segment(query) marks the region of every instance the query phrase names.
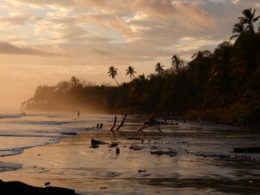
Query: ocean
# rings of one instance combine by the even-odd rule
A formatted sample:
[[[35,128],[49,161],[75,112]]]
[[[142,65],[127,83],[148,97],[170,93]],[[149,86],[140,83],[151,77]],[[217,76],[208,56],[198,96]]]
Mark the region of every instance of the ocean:
[[[32,113],[24,115],[15,113],[7,113],[5,114],[0,114],[0,157],[12,155],[16,155],[22,153],[24,149],[55,143],[58,143],[62,138],[73,137],[78,137],[77,132],[85,130],[95,130],[96,124],[101,122],[105,122],[111,120],[111,116],[107,115],[88,115],[84,114],[79,117],[78,118],[77,113]],[[1,172],[1,166],[0,169]]]
[[[178,123],[178,125],[161,125],[162,135],[158,134],[157,130],[152,128],[144,129],[143,144],[141,140],[142,136],[136,132],[147,116],[129,116],[120,131],[125,131],[124,136],[113,137],[109,130],[113,123],[114,115],[88,114],[82,113],[79,118],[76,113],[28,113],[24,116],[16,113],[10,113],[0,114],[0,167],[1,179],[14,180],[19,176],[21,181],[34,185],[42,185],[45,181],[49,181],[54,185],[73,188],[84,194],[93,193],[97,191],[101,194],[116,194],[116,190],[120,194],[126,194],[134,189],[141,191],[145,194],[155,194],[160,191],[164,194],[171,194],[178,191],[179,194],[191,193],[195,189],[199,189],[201,194],[208,194],[209,187],[211,192],[228,192],[242,182],[242,187],[247,191],[255,191],[255,185],[251,187],[248,181],[252,182],[258,186],[260,174],[260,153],[234,153],[233,149],[239,147],[260,147],[260,131],[255,129],[242,129],[238,127],[192,121],[167,121],[171,123]],[[119,155],[108,145],[103,145],[98,148],[91,148],[90,140],[92,136],[97,139],[109,143],[117,141],[121,151]],[[49,145],[36,150],[25,152],[26,149],[46,145]],[[96,128],[97,123],[104,123],[103,129]],[[96,131],[103,131],[99,137]],[[117,120],[122,121],[119,115]],[[19,155],[24,152],[25,156]],[[103,193],[104,189],[109,190]],[[224,180],[229,182],[225,184]]]

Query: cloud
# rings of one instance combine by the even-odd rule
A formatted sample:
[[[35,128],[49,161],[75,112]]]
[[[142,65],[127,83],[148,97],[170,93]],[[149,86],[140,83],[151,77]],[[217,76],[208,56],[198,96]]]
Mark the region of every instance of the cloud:
[[[202,27],[213,28],[217,28],[217,20],[204,10],[200,8],[198,3],[191,3],[193,2],[188,3],[180,1],[173,2],[169,0],[152,0],[148,1],[144,0],[135,0],[134,5],[134,10],[149,15],[147,16],[156,17],[173,22],[182,23],[186,28],[191,29],[197,29]]]
[[[112,56],[113,54],[111,52],[100,49],[93,49],[93,52],[96,54],[103,56]]]
[[[56,5],[66,7],[73,6],[74,4],[73,0],[36,0],[38,1],[32,0],[12,0],[14,3],[17,2],[21,4],[21,3],[27,5]]]
[[[0,17],[0,21],[1,23],[6,25],[9,26],[15,26],[24,25],[26,23],[27,19],[28,18],[22,17]]]
[[[45,52],[36,49],[25,47],[18,47],[7,42],[0,42],[0,53],[5,54],[9,54],[22,55],[26,55],[43,56],[60,56],[60,54],[57,54]]]
[[[235,0],[196,0],[192,1],[188,0],[66,0],[62,1],[58,0],[11,0],[17,3],[12,5],[18,10],[22,10],[19,16],[13,16],[5,19],[8,25],[18,25],[21,30],[23,37],[19,36],[24,42],[16,42],[9,40],[13,43],[27,45],[39,45],[43,42],[50,46],[55,44],[64,51],[70,53],[80,59],[86,59],[89,57],[96,61],[95,54],[100,58],[105,58],[109,57],[114,62],[117,60],[123,61],[124,56],[126,61],[130,59],[135,61],[149,59],[153,59],[157,56],[167,56],[169,50],[184,52],[197,48],[202,49],[206,44],[194,44],[193,40],[185,42],[185,45],[180,45],[180,41],[182,37],[193,37],[198,41],[202,37],[206,40],[221,40],[228,39],[232,29],[232,26],[245,6],[256,4],[256,0],[241,1]],[[25,21],[21,18],[26,18],[23,13],[34,16]],[[9,29],[2,29],[2,34],[8,35]],[[37,51],[43,51],[41,48]],[[5,41],[9,39],[1,39]],[[89,55],[85,54],[89,51]]]
[[[119,33],[121,35],[127,37],[131,37],[133,36],[133,32],[131,28],[129,26],[126,21],[119,17],[115,15],[107,14],[91,14],[93,15],[88,14],[86,15],[81,15],[78,19],[79,22],[88,23],[94,23],[103,27],[106,28],[112,29]]]
[[[176,13],[176,9],[174,5],[172,4],[170,0],[148,0],[150,1],[142,0],[134,0],[133,7],[136,11],[142,12],[146,14],[155,16],[164,17],[174,16]]]
[[[121,14],[124,13],[124,14],[129,13],[130,10],[131,12],[130,5],[132,4],[132,0],[108,0],[73,0],[75,4],[79,6],[83,6],[86,8],[93,8],[97,11],[99,10],[112,13],[112,12],[121,13]]]

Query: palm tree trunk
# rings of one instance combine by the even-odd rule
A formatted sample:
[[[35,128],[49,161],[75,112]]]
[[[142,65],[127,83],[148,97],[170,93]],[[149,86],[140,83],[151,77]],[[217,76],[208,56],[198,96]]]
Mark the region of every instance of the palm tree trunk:
[[[116,82],[116,83],[119,87],[119,84],[116,78],[114,78]]]

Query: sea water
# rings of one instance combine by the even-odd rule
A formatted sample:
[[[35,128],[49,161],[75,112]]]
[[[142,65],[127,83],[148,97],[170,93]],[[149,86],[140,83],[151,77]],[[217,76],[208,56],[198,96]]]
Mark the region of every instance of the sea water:
[[[94,130],[97,123],[104,123],[112,118],[108,115],[95,115],[83,114],[78,117],[76,113],[29,113],[25,115],[14,113],[7,113],[3,114],[0,114],[0,157],[15,155],[22,153],[25,149],[59,142],[62,138],[71,137],[78,137],[77,132],[85,130]],[[20,168],[20,164],[0,163],[0,171],[12,170]]]
[[[109,124],[113,122],[114,116],[110,115],[82,114],[78,117],[76,112],[74,113],[28,113],[25,115],[14,113],[10,113],[0,114],[0,157],[21,154],[25,149],[59,142],[63,138],[74,137],[78,136],[77,131],[96,130],[96,124],[99,123]],[[185,148],[186,144],[189,148],[189,153],[193,155],[205,157],[214,157],[233,158],[234,156],[237,158],[244,158],[259,161],[260,159],[260,154],[236,154],[232,153],[233,148],[238,147],[259,147],[260,139],[259,130],[242,130],[238,127],[205,123],[189,122],[185,122],[178,121],[179,125],[167,126],[162,127],[164,132],[173,132],[178,134],[172,144],[178,149],[177,153],[181,154],[186,152]],[[146,119],[141,117],[137,118],[128,116],[126,123],[127,128],[135,128],[135,125],[142,125],[141,121]],[[173,142],[172,138],[164,137],[165,142]],[[1,163],[0,165],[0,171],[6,169],[6,166],[1,168]],[[177,121],[168,121],[172,123]]]
[[[79,118],[76,113],[28,113],[24,116],[17,114],[0,114],[0,171],[3,175],[2,180],[10,175],[16,178],[18,173],[8,171],[20,169],[21,173],[25,174],[24,178],[33,178],[30,184],[39,185],[35,180],[40,173],[40,181],[51,181],[54,185],[58,184],[62,187],[69,187],[85,194],[98,190],[103,191],[98,194],[131,194],[132,186],[145,194],[155,194],[159,192],[163,194],[193,194],[194,189],[199,194],[208,194],[208,190],[214,194],[218,192],[234,192],[237,187],[244,188],[244,192],[259,191],[260,165],[260,154],[234,153],[233,149],[237,147],[260,147],[260,131],[256,129],[243,129],[236,127],[203,122],[179,121],[167,121],[175,125],[161,125],[163,134],[149,137],[149,133],[153,133],[158,130],[151,128],[144,129],[144,143],[139,139],[130,138],[140,138],[137,131],[148,116],[128,116],[120,131],[133,131],[129,136],[119,138],[120,155],[116,155],[113,148],[104,145],[97,148],[89,148],[90,140],[83,137],[78,139],[65,139],[58,145],[53,145],[53,148],[58,147],[62,154],[59,158],[56,153],[51,157],[48,147],[42,149],[41,157],[34,155],[32,159],[47,157],[48,163],[39,161],[36,165],[32,162],[11,160],[4,160],[6,156],[18,155],[28,148],[60,142],[62,138],[76,138],[79,131],[88,131],[97,130],[96,123],[103,123],[104,127],[99,131],[109,131],[114,119],[114,115],[104,115],[82,114]],[[151,151],[169,151],[175,155],[152,155]],[[112,137],[98,137],[101,141],[110,142]],[[105,190],[98,187],[108,186],[111,193],[103,192]],[[136,146],[141,150],[130,150],[131,146]],[[73,145],[73,140],[78,141],[82,138],[81,142]],[[71,150],[67,150],[66,146],[70,146]],[[117,121],[121,121],[120,115]],[[26,179],[21,181],[28,182]]]

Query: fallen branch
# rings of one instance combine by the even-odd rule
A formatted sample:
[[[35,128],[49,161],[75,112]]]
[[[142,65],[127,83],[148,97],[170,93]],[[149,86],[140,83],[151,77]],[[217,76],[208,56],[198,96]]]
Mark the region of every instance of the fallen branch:
[[[162,133],[161,129],[160,129],[159,125],[162,124],[162,123],[156,120],[155,120],[154,116],[150,116],[148,120],[144,122],[143,126],[136,131],[140,132],[142,134],[143,129],[150,127],[156,127],[159,132]]]
[[[123,125],[126,119],[127,115],[128,114],[124,114],[123,120],[122,120],[120,124],[116,129],[116,131],[120,131],[119,130]]]
[[[114,136],[115,138],[116,136],[116,134],[113,129],[115,128],[117,120],[117,116],[115,116],[113,125],[110,130],[113,134]]]

